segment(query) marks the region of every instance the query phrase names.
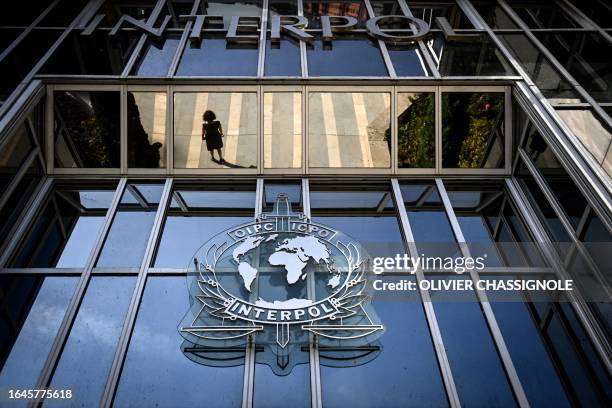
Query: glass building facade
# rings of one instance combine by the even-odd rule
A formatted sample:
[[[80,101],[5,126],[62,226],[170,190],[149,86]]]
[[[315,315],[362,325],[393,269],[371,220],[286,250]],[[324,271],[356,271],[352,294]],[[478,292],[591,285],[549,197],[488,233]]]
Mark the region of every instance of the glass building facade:
[[[612,147],[612,6],[603,0],[460,0],[438,1],[386,0],[311,1],[307,0],[212,1],[188,0],[57,0],[16,2],[0,16],[0,368],[0,404],[26,405],[33,400],[8,400],[8,390],[71,390],[74,398],[33,401],[41,406],[208,407],[611,406],[612,400]],[[224,349],[185,351],[178,327],[191,304],[186,279],[191,257],[209,239],[273,211],[279,192],[309,222],[324,224],[358,241],[372,257],[427,253],[469,256],[488,250],[487,266],[481,271],[452,276],[434,268],[420,268],[413,275],[391,270],[381,275],[385,282],[529,278],[574,279],[577,290],[536,299],[519,291],[507,302],[484,290],[443,294],[435,290],[373,296],[372,305],[385,328],[379,338],[355,350],[341,341],[331,346],[312,334],[293,356],[295,367],[279,376],[280,361],[271,361],[258,333]],[[203,141],[203,112],[213,110],[223,134],[222,158]],[[274,290],[273,276],[260,275],[255,282],[260,293]],[[197,364],[198,352],[210,363]]]

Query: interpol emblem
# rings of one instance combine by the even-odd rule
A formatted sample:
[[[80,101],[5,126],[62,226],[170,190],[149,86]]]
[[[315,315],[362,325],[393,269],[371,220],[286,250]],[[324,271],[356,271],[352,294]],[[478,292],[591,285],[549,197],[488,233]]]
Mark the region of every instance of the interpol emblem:
[[[260,351],[274,354],[275,358],[267,358],[267,362],[277,374],[287,374],[295,364],[302,362],[303,358],[290,357],[304,345],[345,342],[350,347],[372,343],[384,329],[372,308],[366,273],[369,265],[369,257],[359,243],[337,230],[309,220],[302,213],[292,213],[287,195],[279,194],[272,212],[264,214],[253,222],[230,229],[212,238],[195,253],[190,263],[188,278],[191,306],[178,329],[184,338],[183,350],[188,357],[201,363],[207,364],[206,354],[218,349],[238,349],[246,343],[260,345]]]

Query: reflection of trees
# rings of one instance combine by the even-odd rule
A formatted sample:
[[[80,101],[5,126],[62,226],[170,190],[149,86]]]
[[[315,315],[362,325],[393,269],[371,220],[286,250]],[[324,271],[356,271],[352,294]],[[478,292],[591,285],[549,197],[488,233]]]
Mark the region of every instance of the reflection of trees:
[[[443,138],[443,166],[451,168],[483,168],[486,161],[490,139],[494,136],[495,129],[502,116],[504,100],[503,94],[499,93],[445,93],[442,100],[442,109],[444,113],[442,134]]]
[[[129,167],[140,168],[158,168],[160,165],[160,149],[163,145],[158,142],[151,144],[148,133],[144,129],[141,122],[139,109],[136,103],[135,98],[132,92],[128,92],[127,97],[127,113],[128,147],[128,163]]]
[[[434,124],[435,101],[434,94],[430,93],[419,93],[409,97],[408,106],[398,117],[398,166],[404,168],[430,168],[435,167],[435,122]]]
[[[55,106],[61,123],[65,128],[66,141],[70,148],[74,160],[79,167],[88,167],[92,168],[103,167],[107,168],[119,167],[120,159],[119,125],[120,119],[118,92],[92,92],[88,94],[90,99],[89,103],[78,93],[62,92],[55,94]]]

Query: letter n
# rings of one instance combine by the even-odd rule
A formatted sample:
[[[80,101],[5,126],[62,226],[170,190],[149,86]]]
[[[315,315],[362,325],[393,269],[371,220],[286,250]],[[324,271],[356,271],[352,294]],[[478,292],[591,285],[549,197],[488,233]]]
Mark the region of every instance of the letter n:
[[[109,35],[114,36],[116,35],[121,27],[124,23],[128,23],[133,26],[142,30],[159,38],[161,37],[171,17],[166,15],[162,24],[158,29],[153,28],[153,22],[150,25],[142,21],[136,19],[128,15],[122,15],[122,16],[115,25],[110,32]]]

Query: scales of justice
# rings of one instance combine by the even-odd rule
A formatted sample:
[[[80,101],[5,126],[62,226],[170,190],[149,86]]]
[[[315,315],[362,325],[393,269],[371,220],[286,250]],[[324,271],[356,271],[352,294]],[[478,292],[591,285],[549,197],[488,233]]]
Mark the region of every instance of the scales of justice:
[[[187,278],[191,306],[177,329],[183,338],[182,351],[188,358],[201,364],[212,366],[231,366],[243,364],[247,348],[254,348],[257,362],[268,364],[277,375],[287,375],[296,364],[309,362],[309,351],[317,348],[323,358],[325,351],[334,354],[329,365],[338,366],[362,364],[375,358],[380,351],[379,337],[385,330],[371,304],[371,288],[367,284],[367,272],[369,268],[369,255],[359,243],[336,229],[311,221],[301,213],[293,213],[287,194],[280,193],[270,213],[264,213],[252,222],[231,228],[215,236],[198,249],[190,261]]]

